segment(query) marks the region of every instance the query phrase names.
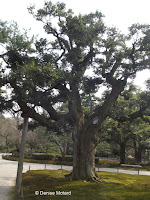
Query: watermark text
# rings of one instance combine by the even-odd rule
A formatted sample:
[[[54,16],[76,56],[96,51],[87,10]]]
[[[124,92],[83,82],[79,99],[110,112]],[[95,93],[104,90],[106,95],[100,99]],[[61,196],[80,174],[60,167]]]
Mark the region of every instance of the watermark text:
[[[39,191],[35,191],[35,195],[39,196],[37,195],[42,196],[51,196],[58,195],[63,196],[67,196],[71,195],[71,191],[45,191],[41,190]]]

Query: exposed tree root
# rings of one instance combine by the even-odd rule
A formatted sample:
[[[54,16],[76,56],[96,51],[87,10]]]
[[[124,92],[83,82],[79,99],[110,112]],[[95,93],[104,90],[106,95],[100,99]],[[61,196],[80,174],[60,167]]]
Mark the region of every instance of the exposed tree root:
[[[83,178],[80,179],[79,177],[79,180],[84,180],[88,182],[88,181],[100,183],[104,183],[106,181],[103,181],[97,174],[94,176],[89,178],[81,179]],[[65,179],[72,180],[74,180],[72,176],[72,171],[70,174],[64,175],[65,177]],[[75,180],[77,180],[76,178]]]
[[[104,181],[98,176],[95,176],[91,177],[87,180],[90,181],[100,183],[104,183]]]
[[[64,175],[65,177],[65,179],[72,180],[72,172],[69,174]]]

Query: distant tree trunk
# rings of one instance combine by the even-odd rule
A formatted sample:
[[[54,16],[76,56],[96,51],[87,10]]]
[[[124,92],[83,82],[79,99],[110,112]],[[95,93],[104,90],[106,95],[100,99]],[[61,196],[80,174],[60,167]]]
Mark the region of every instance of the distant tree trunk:
[[[62,159],[64,159],[66,155],[67,147],[68,143],[67,139],[66,139],[62,147],[61,151],[62,155]]]
[[[135,159],[136,163],[140,164],[139,163],[141,162],[142,158],[142,151],[140,151],[138,150],[135,155]]]
[[[140,143],[140,139],[138,142],[139,142],[138,147],[137,144],[136,140],[134,140],[134,144],[135,154],[135,159],[136,163],[138,163],[139,164],[142,160],[142,153],[144,148],[143,147]]]
[[[63,144],[60,144],[56,139],[55,142],[58,146],[60,150],[62,155],[62,158],[63,160],[66,155],[67,148],[68,142],[68,140],[66,139]]]
[[[9,145],[8,138],[9,136],[7,134],[6,139],[6,144],[7,152],[9,152]]]
[[[22,133],[21,144],[19,157],[18,166],[17,174],[16,183],[16,192],[18,195],[22,193],[21,192],[22,176],[23,164],[24,159],[25,147],[26,139],[28,128],[28,119],[29,117],[25,114],[22,115],[23,119],[24,117],[23,131]]]
[[[120,163],[123,164],[126,162],[125,156],[126,142],[121,142],[120,147]]]
[[[136,149],[135,150],[135,159],[136,163],[138,163],[139,164],[142,160],[142,155],[143,149],[144,148],[140,147]]]

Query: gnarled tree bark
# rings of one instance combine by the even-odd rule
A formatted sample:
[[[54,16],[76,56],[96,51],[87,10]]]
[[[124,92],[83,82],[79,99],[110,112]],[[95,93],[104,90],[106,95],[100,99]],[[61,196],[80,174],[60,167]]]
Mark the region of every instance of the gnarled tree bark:
[[[83,179],[88,181],[92,180],[96,181],[100,181],[100,179],[96,173],[95,166],[95,157],[97,144],[99,143],[99,139],[93,131],[93,133],[83,132],[77,132],[75,133],[74,134],[74,153],[73,157],[74,159],[73,165],[72,178],[75,179]]]

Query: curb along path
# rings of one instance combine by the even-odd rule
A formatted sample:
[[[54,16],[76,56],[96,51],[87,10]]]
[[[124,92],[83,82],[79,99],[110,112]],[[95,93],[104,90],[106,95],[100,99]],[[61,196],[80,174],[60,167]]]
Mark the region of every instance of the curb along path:
[[[96,168],[96,170],[101,172],[102,171],[116,173],[121,173],[134,175],[138,175],[138,170],[127,170],[115,168]],[[150,171],[139,170],[139,175],[146,175],[150,176]]]

